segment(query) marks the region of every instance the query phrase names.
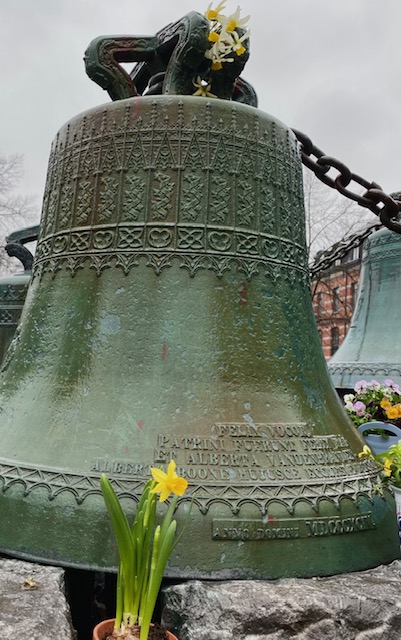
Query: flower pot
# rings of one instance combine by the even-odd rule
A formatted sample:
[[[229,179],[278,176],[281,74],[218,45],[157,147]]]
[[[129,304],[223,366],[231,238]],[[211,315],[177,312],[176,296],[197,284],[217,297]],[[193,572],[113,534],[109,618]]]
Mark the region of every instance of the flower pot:
[[[396,504],[396,508],[397,518],[399,531],[400,541],[400,545],[401,543],[401,488],[400,488],[393,486],[392,488],[393,490]]]
[[[394,425],[384,422],[374,421],[376,422],[368,422],[358,427],[358,430],[364,438],[372,453],[376,455],[385,452],[391,446],[397,443],[401,438],[401,429]],[[370,434],[364,435],[365,431],[372,430],[385,430],[389,437],[386,437],[380,434]]]
[[[93,631],[93,640],[105,640],[106,637],[111,634],[114,628],[114,619],[109,619],[103,621],[96,625]],[[167,630],[165,630],[167,640],[179,640],[176,636]]]

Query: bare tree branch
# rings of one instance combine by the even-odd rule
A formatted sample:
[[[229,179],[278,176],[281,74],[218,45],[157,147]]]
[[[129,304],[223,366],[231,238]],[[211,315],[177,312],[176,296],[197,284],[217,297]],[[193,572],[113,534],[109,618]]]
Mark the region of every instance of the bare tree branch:
[[[38,207],[36,197],[23,195],[15,192],[18,187],[23,176],[23,160],[22,156],[15,154],[7,156],[0,153],[0,273],[4,275],[21,269],[21,265],[19,261],[13,258],[9,258],[4,250],[5,238],[9,233],[23,227],[33,225],[38,219]]]
[[[346,198],[320,181],[311,171],[304,169],[304,193],[306,224],[307,245],[310,261],[312,261],[317,252],[328,249],[330,246],[346,237],[363,229],[369,224],[377,220],[376,216],[369,211],[363,209],[354,202]]]

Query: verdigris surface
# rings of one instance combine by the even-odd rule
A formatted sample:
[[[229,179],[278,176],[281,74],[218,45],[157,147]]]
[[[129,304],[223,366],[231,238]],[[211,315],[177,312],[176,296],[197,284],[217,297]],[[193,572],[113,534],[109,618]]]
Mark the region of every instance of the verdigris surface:
[[[393,496],[376,491],[378,468],[372,461],[357,458],[364,443],[345,415],[329,378],[313,316],[306,251],[301,162],[295,136],[284,124],[256,109],[252,93],[239,76],[248,54],[245,34],[233,30],[242,54],[223,64],[206,57],[211,40],[220,34],[201,16],[192,14],[153,38],[97,39],[87,54],[91,76],[108,90],[114,101],[76,116],[60,130],[52,146],[35,265],[20,326],[0,372],[0,483],[0,550],[18,557],[103,570],[117,567],[116,547],[99,487],[99,474],[106,471],[118,495],[124,498],[133,513],[152,466],[166,466],[171,459],[190,484],[177,509],[178,525],[188,524],[188,531],[173,550],[168,570],[171,578],[250,579],[324,575],[368,568],[399,557],[400,548]],[[129,77],[118,67],[121,61],[139,62]]]
[[[385,379],[390,378],[397,383],[401,384],[401,345],[399,341],[392,338],[393,332],[398,330],[398,321],[401,311],[401,303],[398,295],[394,295],[401,281],[401,236],[387,229],[381,229],[370,236],[365,242],[362,260],[362,270],[357,303],[349,331],[344,341],[329,363],[329,369],[334,385],[342,389],[353,389],[358,380]]]

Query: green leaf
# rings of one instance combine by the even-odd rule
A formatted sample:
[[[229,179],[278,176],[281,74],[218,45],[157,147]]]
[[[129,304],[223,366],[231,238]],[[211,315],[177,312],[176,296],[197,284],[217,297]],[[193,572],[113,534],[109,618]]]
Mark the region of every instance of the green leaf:
[[[109,480],[105,474],[102,474],[100,480],[101,489],[111,521],[116,539],[119,551],[123,580],[123,605],[124,613],[130,614],[133,598],[135,568],[134,565],[134,544],[130,528],[126,517],[123,511],[119,500]]]

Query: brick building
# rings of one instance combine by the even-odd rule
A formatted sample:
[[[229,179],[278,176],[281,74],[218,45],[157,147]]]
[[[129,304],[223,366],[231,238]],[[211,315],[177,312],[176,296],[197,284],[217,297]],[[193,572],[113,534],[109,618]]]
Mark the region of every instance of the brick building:
[[[343,257],[338,259],[327,269],[320,272],[312,278],[312,294],[313,308],[322,345],[324,355],[327,361],[334,354],[344,339],[350,325],[351,318],[355,307],[360,276],[363,240],[360,245],[349,250]],[[334,245],[329,250],[319,253],[316,257],[315,262],[323,257],[327,258],[336,251],[338,245]]]

